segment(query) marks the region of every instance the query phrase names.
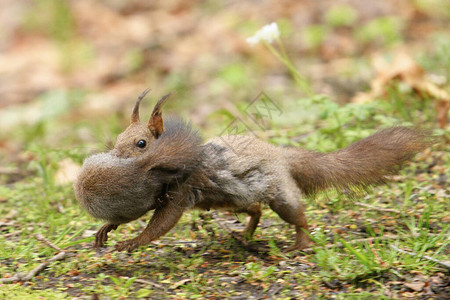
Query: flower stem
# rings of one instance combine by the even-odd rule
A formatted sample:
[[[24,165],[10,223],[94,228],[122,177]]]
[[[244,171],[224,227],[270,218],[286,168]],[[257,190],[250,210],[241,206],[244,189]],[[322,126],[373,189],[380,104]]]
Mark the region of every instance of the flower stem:
[[[278,37],[277,41],[282,53],[281,53],[274,47],[270,43],[264,42],[267,48],[272,52],[278,60],[282,62],[288,69],[292,77],[296,82],[300,89],[309,96],[313,95],[313,93],[307,80],[307,79],[298,72],[290,60],[286,52],[283,44]]]

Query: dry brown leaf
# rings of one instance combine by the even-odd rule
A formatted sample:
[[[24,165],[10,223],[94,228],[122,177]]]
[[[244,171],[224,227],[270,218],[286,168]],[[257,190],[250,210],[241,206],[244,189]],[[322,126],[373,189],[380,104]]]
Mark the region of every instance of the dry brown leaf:
[[[416,282],[408,283],[404,283],[404,287],[405,286],[417,292],[421,292],[425,285],[425,282],[414,281]]]
[[[185,279],[181,280],[173,284],[174,285],[170,288],[174,289],[178,288],[180,286],[185,284],[186,283],[191,281],[191,279]]]
[[[440,127],[444,128],[447,123],[448,112],[450,107],[450,95],[444,90],[425,78],[424,70],[413,60],[411,56],[404,51],[400,51],[396,55],[392,63],[388,63],[381,54],[372,56],[372,65],[377,74],[370,84],[371,90],[366,93],[358,93],[353,97],[352,102],[357,103],[362,103],[370,101],[386,94],[389,87],[393,80],[398,80],[406,84],[417,93],[422,96],[429,96],[437,101],[436,108],[436,114]]]

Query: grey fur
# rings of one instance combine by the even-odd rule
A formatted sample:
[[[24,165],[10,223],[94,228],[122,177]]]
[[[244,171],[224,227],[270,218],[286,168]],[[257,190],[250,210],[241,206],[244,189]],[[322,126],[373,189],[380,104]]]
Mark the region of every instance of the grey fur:
[[[342,188],[357,186],[365,186],[383,181],[386,175],[395,173],[403,163],[411,158],[414,154],[428,146],[426,139],[427,135],[413,129],[398,127],[383,130],[344,149],[327,154],[295,148],[281,148],[249,136],[227,136],[214,138],[203,145],[197,133],[189,125],[178,119],[169,119],[165,124],[165,130],[159,135],[152,135],[145,124],[134,122],[119,136],[114,149],[110,152],[96,155],[86,159],[74,187],[77,199],[92,216],[109,221],[97,232],[95,246],[102,246],[107,239],[107,233],[121,224],[137,219],[150,210],[156,210],[146,229],[136,238],[119,243],[117,249],[130,251],[141,245],[145,245],[169,231],[178,221],[184,211],[190,208],[206,209],[217,208],[249,213],[251,219],[244,233],[248,237],[253,234],[261,215],[261,204],[266,204],[288,223],[296,226],[296,242],[290,249],[300,249],[308,246],[307,224],[301,197],[329,187]],[[148,141],[148,146],[142,150],[135,144],[141,139]]]

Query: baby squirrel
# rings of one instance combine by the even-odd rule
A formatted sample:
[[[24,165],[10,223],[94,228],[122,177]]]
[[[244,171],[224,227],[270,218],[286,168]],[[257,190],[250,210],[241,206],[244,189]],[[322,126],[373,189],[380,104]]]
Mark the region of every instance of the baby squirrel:
[[[120,225],[137,219],[149,211],[155,211],[144,231],[135,238],[117,243],[116,249],[131,251],[160,237],[173,228],[185,211],[192,208],[207,209],[225,209],[248,214],[250,219],[243,233],[248,238],[252,236],[260,220],[262,204],[266,204],[286,222],[295,225],[295,242],[287,251],[308,247],[309,240],[306,233],[308,228],[301,197],[328,188],[343,189],[358,186],[362,187],[383,181],[386,175],[395,174],[403,163],[428,146],[427,134],[405,127],[395,127],[382,130],[343,149],[330,153],[321,153],[293,147],[279,147],[249,136],[225,136],[213,138],[205,144],[190,125],[179,119],[171,118],[163,120],[161,110],[169,95],[162,97],[155,106],[148,123],[139,122],[139,104],[149,90],[145,90],[139,97],[133,109],[129,127],[118,136],[114,149],[108,152],[94,155],[86,159],[74,186],[76,197],[84,208],[93,216],[107,221],[96,234],[95,247],[102,247],[107,240],[107,234]]]

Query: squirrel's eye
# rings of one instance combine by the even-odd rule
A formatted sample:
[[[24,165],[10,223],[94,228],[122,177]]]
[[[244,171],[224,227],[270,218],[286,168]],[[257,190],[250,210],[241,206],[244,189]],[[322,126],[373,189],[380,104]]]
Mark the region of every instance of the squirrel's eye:
[[[146,141],[144,140],[139,140],[136,145],[137,147],[141,148],[145,148],[146,146]]]

